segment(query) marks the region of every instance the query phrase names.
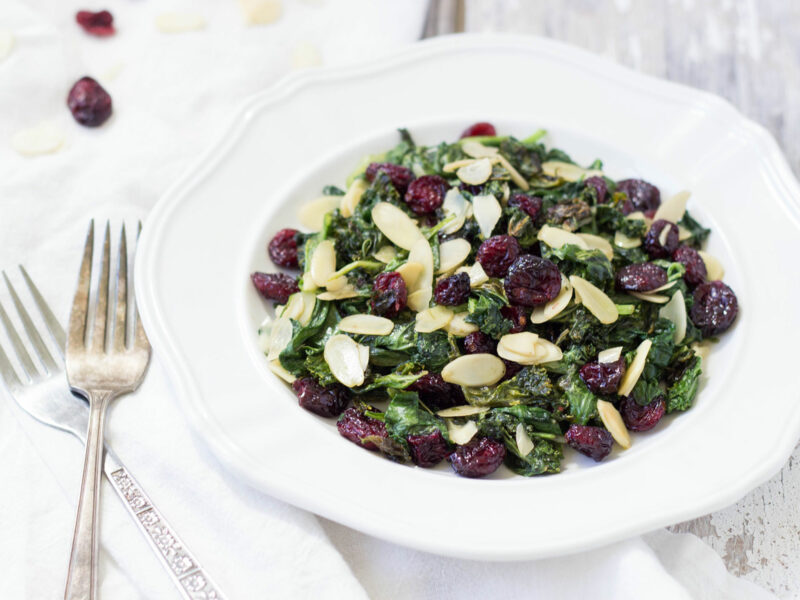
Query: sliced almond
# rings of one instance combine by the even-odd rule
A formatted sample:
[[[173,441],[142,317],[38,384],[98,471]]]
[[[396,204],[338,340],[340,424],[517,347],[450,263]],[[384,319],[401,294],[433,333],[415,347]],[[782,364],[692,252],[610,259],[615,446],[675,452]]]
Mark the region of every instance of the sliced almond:
[[[373,207],[371,214],[373,221],[378,229],[393,243],[399,247],[408,250],[419,240],[424,238],[421,232],[414,221],[404,212],[394,205],[387,202],[379,202]]]
[[[643,371],[649,351],[652,345],[651,339],[644,339],[637,348],[635,356],[633,360],[625,372],[618,388],[618,394],[621,396],[626,396],[630,394],[637,382]]]
[[[472,265],[467,267],[462,267],[457,270],[457,272],[464,272],[468,274],[470,278],[470,285],[474,288],[488,281],[489,279],[482,266],[478,261]]]
[[[370,351],[369,347],[365,345],[358,344],[358,353],[360,364],[363,370],[366,371],[369,363]]]
[[[331,240],[323,240],[317,244],[311,256],[309,273],[312,280],[317,286],[322,287],[326,286],[330,277],[336,271],[336,256],[334,244]]]
[[[502,214],[502,208],[494,195],[479,195],[474,197],[472,202],[475,219],[484,238],[490,237],[495,226],[499,220]]]
[[[384,245],[376,252],[372,256],[381,262],[387,264],[391,262],[396,258],[397,254],[396,248],[391,245]]]
[[[468,312],[456,313],[445,328],[447,332],[458,337],[463,337],[479,330],[478,326],[472,323],[466,321],[466,317],[470,314]]]
[[[342,275],[342,276],[331,278],[328,279],[325,286],[327,290],[332,292],[340,290],[348,284],[348,280],[346,276]]]
[[[271,330],[274,320],[270,315],[267,315],[258,328],[258,343],[261,350],[265,355],[269,352]],[[279,314],[277,307],[275,308],[276,315]]]
[[[155,20],[156,27],[163,33],[180,33],[200,30],[205,28],[206,24],[205,18],[199,14],[189,13],[167,12],[157,16]]]
[[[603,400],[597,400],[597,406],[598,412],[601,420],[617,444],[624,449],[630,448],[631,444],[630,436],[619,412],[610,402]]]
[[[492,162],[487,158],[480,158],[472,161],[468,164],[460,167],[456,172],[457,177],[463,182],[469,185],[480,185],[486,182],[492,174]]]
[[[0,62],[6,59],[10,54],[14,46],[15,38],[11,31],[4,29],[0,29]]]
[[[453,384],[471,387],[488,386],[494,385],[504,376],[506,369],[502,360],[496,356],[484,353],[477,353],[458,357],[446,365],[440,374],[444,380]]]
[[[623,346],[618,346],[616,347],[610,348],[602,351],[598,353],[598,362],[602,364],[606,364],[615,362],[620,359]]]
[[[417,312],[425,310],[429,307],[432,296],[432,289],[430,285],[428,287],[409,293],[407,299],[407,306],[413,311]]]
[[[648,291],[644,293],[646,293],[650,294],[651,293],[657,293],[672,288],[677,282],[677,280],[672,280],[674,281],[670,281],[663,285]]]
[[[383,317],[363,313],[345,316],[338,324],[339,329],[344,332],[362,335],[371,335],[382,336],[389,335],[392,331],[394,327],[393,320]]]
[[[290,319],[298,320],[303,313],[304,307],[304,299],[303,292],[298,292],[291,295],[282,311],[279,314],[280,317],[284,317]]]
[[[539,338],[536,343],[535,365],[558,361],[563,358],[563,354],[559,346],[545,339]]]
[[[519,332],[521,333],[508,334],[504,335],[499,339],[497,347],[497,354],[502,358],[523,364],[531,365],[536,362],[536,343],[539,338],[537,334],[529,332]]]
[[[475,160],[471,158],[466,159],[462,159],[443,165],[442,170],[445,173],[450,173],[454,172],[463,167],[468,166],[475,162]]]
[[[335,378],[344,385],[350,388],[363,384],[365,373],[363,362],[362,351],[358,348],[362,345],[357,343],[348,336],[343,334],[337,334],[328,339],[324,347],[323,356]]]
[[[482,407],[470,405],[461,405],[459,406],[453,407],[441,410],[436,412],[436,415],[445,418],[455,418],[471,416],[484,413],[490,411],[489,407]]]
[[[706,364],[711,351],[711,344],[713,343],[708,340],[704,340],[704,341],[692,343],[690,347],[694,352],[703,362],[702,368],[704,372],[708,369]]]
[[[524,457],[528,455],[534,448],[534,444],[526,430],[526,429],[523,423],[518,423],[515,432],[515,440],[521,456]]]
[[[307,325],[311,320],[316,303],[316,295],[313,293],[305,292],[301,292],[303,299],[303,311],[297,321],[302,325]]]
[[[267,359],[271,361],[277,359],[280,354],[290,342],[293,334],[293,325],[288,317],[279,317],[273,324],[271,330],[269,344],[269,350],[267,354]]]
[[[422,333],[429,333],[446,327],[453,317],[453,311],[443,306],[436,305],[436,306],[420,311],[416,315],[415,331]]]
[[[687,239],[691,238],[693,236],[692,232],[680,225],[678,225],[679,235],[679,241],[684,241]]]
[[[306,41],[302,41],[292,49],[291,58],[291,67],[297,70],[311,68],[323,65],[322,56],[318,47],[313,43]]]
[[[612,245],[604,237],[586,233],[576,233],[577,236],[586,242],[590,249],[596,249],[601,251],[608,259],[612,261],[614,253]]]
[[[440,265],[437,274],[450,272],[461,266],[471,252],[472,248],[469,242],[462,238],[456,238],[442,243],[439,247],[439,261]]]
[[[34,156],[53,153],[58,151],[64,143],[65,139],[65,135],[61,127],[51,122],[41,122],[35,126],[18,132],[12,137],[11,144],[14,150],[20,154],[26,156]]]
[[[441,231],[445,234],[451,234],[460,230],[463,226],[468,215],[471,205],[457,188],[451,188],[446,194],[442,206],[443,211],[446,217],[452,218],[452,220],[442,227]]]
[[[409,290],[410,292],[430,288],[433,282],[433,253],[429,242],[423,237],[416,241],[409,250],[408,262],[416,262],[422,266],[422,271],[414,284]]]
[[[328,291],[317,294],[316,298],[319,300],[328,301],[332,301],[346,299],[356,297],[360,294],[349,284],[348,284],[343,287],[334,291]]]
[[[573,164],[560,161],[545,161],[541,166],[544,173],[551,177],[557,177],[565,181],[572,182],[577,181],[585,177],[586,178],[594,176],[602,176],[603,172],[599,170],[588,170]]]
[[[602,324],[610,324],[616,321],[619,316],[614,302],[601,290],[588,281],[578,276],[574,275],[569,277],[570,282],[575,290],[576,300],[583,304]]]
[[[273,23],[280,18],[282,11],[282,4],[281,0],[239,0],[239,5],[244,15],[247,24],[258,25]]]
[[[339,208],[341,201],[341,196],[327,196],[323,195],[303,205],[298,212],[298,219],[302,226],[313,232],[320,231],[324,224],[324,218],[327,213]]]
[[[573,287],[569,280],[562,273],[561,278],[561,289],[557,297],[543,305],[536,306],[533,310],[530,317],[530,321],[535,324],[540,324],[546,322],[559,314],[568,306],[573,294]]]
[[[496,163],[501,165],[508,173],[515,185],[516,185],[525,192],[530,188],[529,184],[505,157],[499,154],[494,159]]]
[[[641,246],[642,243],[641,238],[635,237],[629,237],[620,231],[616,231],[614,238],[614,245],[619,247],[625,249],[635,248]]]
[[[461,142],[461,147],[464,153],[473,158],[479,158],[492,157],[498,154],[499,149],[495,147],[486,146],[475,140],[470,140],[468,139]]]
[[[352,217],[355,209],[359,203],[364,193],[368,188],[370,184],[364,179],[358,178],[353,180],[346,192],[341,198],[340,205],[340,211],[342,216],[347,218]]]
[[[416,283],[424,270],[422,264],[415,262],[407,262],[396,269],[396,272],[400,274],[404,281],[408,290],[416,290]]]
[[[460,425],[455,423],[447,419],[446,424],[449,438],[454,444],[461,445],[467,444],[474,436],[478,430],[477,424],[472,420]]]
[[[707,273],[707,279],[710,281],[715,281],[723,279],[725,273],[724,268],[719,260],[710,254],[702,250],[698,252],[702,259],[706,267]]]
[[[689,191],[682,191],[663,201],[656,211],[653,218],[654,221],[661,219],[669,221],[672,223],[678,223],[683,217],[686,211],[687,202],[691,195]]]
[[[662,229],[659,235],[658,241],[661,246],[665,248],[669,234],[672,229],[673,225],[665,225]]]
[[[267,364],[269,369],[283,380],[289,384],[293,383],[296,379],[296,377],[282,366],[279,360],[276,359],[268,362]]]
[[[664,304],[668,302],[670,298],[667,296],[654,293],[645,293],[641,292],[629,291],[628,294],[634,297],[643,301],[658,304]]]
[[[684,297],[681,291],[677,290],[669,301],[664,306],[659,309],[659,316],[667,319],[674,323],[676,327],[673,338],[676,344],[681,342],[685,336],[687,325],[687,316]]]
[[[576,234],[554,226],[544,225],[540,230],[537,237],[539,241],[542,241],[550,247],[556,249],[568,244],[575,245],[585,250],[591,249],[588,242]]]

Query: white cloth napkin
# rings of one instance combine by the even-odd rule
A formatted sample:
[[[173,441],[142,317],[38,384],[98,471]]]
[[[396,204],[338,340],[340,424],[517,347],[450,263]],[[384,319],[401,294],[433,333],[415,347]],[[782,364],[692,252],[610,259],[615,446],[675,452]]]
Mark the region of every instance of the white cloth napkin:
[[[10,55],[0,63],[0,268],[24,263],[61,319],[66,319],[87,220],[110,218],[115,225],[144,218],[163,190],[196,158],[198,150],[215,139],[243,98],[272,84],[289,69],[294,55],[309,56],[309,43],[327,65],[371,57],[417,39],[422,29],[425,1],[329,0],[284,0],[284,16],[274,25],[247,28],[236,3],[207,0],[152,2],[110,0],[104,7],[113,11],[119,33],[110,39],[91,39],[74,24],[74,11],[87,6],[53,0],[5,0],[0,6],[0,30],[10,30],[17,39]],[[115,402],[108,416],[107,438],[146,491],[229,598],[443,598],[488,597],[761,599],[774,597],[754,585],[728,576],[719,557],[696,537],[659,532],[580,555],[527,563],[482,563],[438,557],[395,546],[316,517],[257,492],[225,472],[185,422],[156,353],[145,381],[138,393]],[[83,454],[75,439],[35,422],[0,391],[0,598],[59,598],[63,591]],[[168,578],[106,483],[102,503],[101,598],[178,598]],[[73,81],[87,73],[101,80],[114,99],[114,117],[97,131],[78,127],[65,109],[65,95]],[[24,159],[10,148],[12,135],[45,119],[66,131],[67,142],[58,154]],[[159,33],[153,24],[157,13],[172,10],[204,15],[208,25],[202,31],[170,35]]]

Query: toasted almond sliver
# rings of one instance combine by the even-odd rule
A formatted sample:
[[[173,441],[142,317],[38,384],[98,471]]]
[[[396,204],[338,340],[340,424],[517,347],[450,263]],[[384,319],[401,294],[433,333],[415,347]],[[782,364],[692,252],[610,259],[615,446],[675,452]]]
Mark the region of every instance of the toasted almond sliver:
[[[635,356],[633,360],[625,372],[619,386],[618,393],[621,396],[626,396],[630,394],[638,380],[644,368],[649,351],[652,345],[651,339],[644,339],[637,348]]]
[[[33,127],[18,132],[12,137],[11,144],[15,151],[24,156],[35,156],[45,154],[50,154],[56,152],[63,146],[65,139],[65,134],[61,127],[54,123],[45,121],[40,123]]]
[[[560,161],[545,161],[541,166],[544,173],[549,176],[554,177],[558,177],[566,181],[572,182],[580,180],[582,178],[588,178],[594,176],[602,176],[603,172],[599,170],[591,170],[583,168],[573,164]]]
[[[343,287],[334,291],[327,291],[316,295],[318,300],[329,301],[339,300],[357,297],[358,293],[349,283]]]
[[[555,344],[543,338],[539,338],[536,343],[536,359],[534,364],[541,364],[558,361],[563,358],[563,354],[560,348]]]
[[[327,284],[330,277],[336,270],[336,256],[334,244],[331,240],[323,240],[315,247],[310,259],[310,267],[309,274],[314,283],[319,287],[323,287]]]
[[[347,277],[343,275],[338,277],[328,279],[325,286],[327,290],[332,292],[340,290],[345,287],[348,283]]]
[[[495,162],[501,165],[509,174],[513,183],[525,192],[530,188],[529,184],[514,167],[503,155],[499,154],[494,158]]]
[[[642,242],[640,238],[629,237],[620,231],[616,231],[614,238],[614,245],[624,249],[628,249],[637,247],[641,246]]]
[[[302,292],[298,292],[291,295],[288,300],[280,314],[279,312],[280,317],[284,317],[290,319],[298,320],[303,313],[304,309],[304,301],[305,299]]]
[[[568,306],[573,294],[573,287],[569,280],[562,273],[561,278],[561,289],[557,297],[543,305],[540,305],[534,308],[530,317],[530,321],[535,324],[541,324],[553,318],[562,312]]]
[[[668,225],[663,227],[659,235],[658,240],[659,244],[663,247],[667,246],[666,245],[669,234],[672,229],[672,225]]]
[[[445,418],[456,418],[476,415],[477,414],[481,414],[489,411],[490,407],[484,407],[469,405],[462,405],[453,407],[441,410],[436,412],[436,415]]]
[[[432,296],[432,289],[430,285],[425,288],[420,289],[408,294],[407,301],[407,306],[413,311],[418,312],[428,309]]]
[[[604,400],[597,400],[597,406],[598,412],[601,420],[617,444],[618,444],[624,449],[630,448],[631,444],[631,439],[620,414],[615,407],[611,403]]]
[[[687,239],[691,238],[693,236],[692,232],[680,225],[678,225],[679,235],[679,241],[684,241]]]
[[[437,273],[446,273],[454,270],[460,266],[470,253],[472,248],[469,242],[462,238],[456,238],[442,243],[439,248],[439,261],[440,265]]]
[[[710,281],[715,281],[723,279],[725,272],[721,262],[714,256],[702,250],[698,252],[702,259],[706,267],[707,273],[707,279]]]
[[[445,328],[447,332],[458,337],[463,337],[479,330],[478,326],[465,320],[469,313],[468,312],[456,313]]]
[[[674,341],[677,344],[681,342],[685,336],[687,325],[687,316],[684,297],[681,291],[677,290],[669,301],[664,306],[659,309],[659,317],[666,318],[675,324]]]
[[[474,197],[472,202],[475,219],[480,228],[481,234],[484,238],[490,237],[495,226],[499,220],[502,214],[502,208],[494,195],[479,195]]]
[[[286,382],[290,384],[294,382],[296,378],[293,374],[288,371],[281,365],[280,361],[276,359],[277,360],[268,361],[267,365],[270,370],[277,375]]]
[[[373,207],[371,214],[373,221],[378,229],[394,244],[404,249],[409,250],[419,240],[424,238],[416,224],[407,214],[397,207],[387,202],[379,202]]]
[[[534,444],[527,432],[523,423],[518,423],[515,432],[515,440],[521,456],[526,457],[534,448]]]
[[[335,378],[344,385],[351,388],[360,385],[364,382],[365,368],[363,364],[362,352],[359,348],[360,344],[358,344],[348,336],[343,334],[337,334],[328,339],[324,347],[323,356]]]
[[[497,147],[486,146],[475,140],[470,140],[468,139],[461,142],[462,151],[469,156],[473,158],[477,158],[492,157],[498,154],[499,150]]]
[[[622,346],[618,346],[616,347],[610,348],[602,351],[598,353],[598,362],[604,364],[616,362],[621,356]]]
[[[303,299],[303,311],[299,317],[298,320],[301,325],[307,326],[311,319],[316,303],[316,297],[314,293],[306,292],[301,292]]]
[[[544,225],[539,232],[537,238],[552,248],[559,248],[566,244],[575,245],[585,250],[591,249],[587,241],[576,234],[554,226]]]
[[[461,425],[454,423],[447,419],[446,424],[449,438],[454,444],[461,445],[467,444],[474,436],[478,430],[477,424],[471,420]]]
[[[602,324],[610,324],[616,321],[619,316],[616,306],[612,300],[601,290],[586,280],[578,276],[574,275],[569,277],[570,282],[575,290],[576,298],[580,297],[580,301]]]
[[[654,293],[646,293],[631,291],[629,291],[628,294],[643,301],[658,304],[664,304],[668,302],[670,298],[667,296]]]
[[[461,193],[458,188],[450,188],[446,194],[442,205],[442,209],[446,217],[452,217],[453,220],[444,225],[441,230],[443,234],[451,234],[457,232],[463,227],[471,205]]]
[[[290,342],[293,334],[293,327],[289,317],[279,317],[272,325],[269,344],[269,350],[267,354],[267,359],[271,361],[277,359],[280,354]]]
[[[308,41],[302,41],[292,49],[291,58],[291,67],[298,70],[316,67],[323,64],[322,56],[318,47],[314,44]]]
[[[460,356],[449,363],[444,367],[441,373],[442,378],[449,383],[471,387],[488,386],[496,384],[505,374],[505,365],[501,359],[491,354],[479,353]]]
[[[479,262],[477,262],[471,266],[466,270],[470,278],[470,283],[471,287],[475,287],[480,285],[488,281],[489,279],[482,266]]]
[[[585,241],[590,249],[595,249],[599,250],[610,260],[612,260],[614,252],[610,243],[604,237],[586,233],[578,233],[577,236]]]
[[[486,182],[490,177],[492,173],[492,164],[488,157],[474,160],[468,164],[460,167],[456,172],[457,177],[463,182],[469,185],[480,185]]]
[[[206,21],[204,17],[198,14],[190,13],[167,12],[158,15],[155,20],[156,27],[163,33],[178,33],[194,31],[204,29],[206,25]]]
[[[653,289],[646,292],[644,292],[650,294],[654,293],[657,293],[672,288],[677,282],[677,280],[672,280],[674,281],[670,281],[663,285]]]
[[[404,281],[408,290],[415,290],[417,282],[424,269],[420,263],[414,262],[406,262],[397,268],[396,272],[400,274]]]
[[[323,195],[303,205],[298,212],[298,219],[302,226],[313,232],[320,231],[324,224],[324,218],[327,213],[339,207],[341,202],[341,196],[327,196]]]
[[[282,11],[282,4],[281,0],[239,0],[240,7],[245,17],[247,24],[256,25],[269,24],[274,22],[280,18]]]
[[[396,258],[397,252],[394,246],[390,245],[384,245],[374,253],[372,256],[381,262],[387,264]]]
[[[4,29],[0,29],[0,62],[6,59],[10,54],[14,46],[15,38],[11,31]]]
[[[408,262],[415,262],[422,265],[422,270],[415,283],[409,290],[410,292],[431,287],[433,282],[433,255],[431,247],[428,241],[423,237],[415,242],[409,250]]]
[[[441,168],[444,173],[450,173],[454,172],[463,167],[468,166],[474,163],[475,161],[472,157],[467,159],[462,159],[446,164]]]
[[[358,344],[358,352],[359,360],[361,367],[365,372],[369,364],[370,352],[370,348],[365,345]]]
[[[519,332],[521,333],[507,334],[502,336],[499,340],[497,347],[497,354],[502,358],[523,364],[533,365],[536,361],[536,344],[539,338],[537,334],[529,332]]]
[[[452,319],[454,314],[453,311],[443,306],[438,305],[421,311],[416,314],[415,331],[422,333],[429,333],[444,328]]]
[[[663,202],[656,211],[653,218],[654,221],[661,219],[667,220],[672,223],[678,223],[683,217],[686,211],[686,205],[691,193],[684,190],[672,196]]]
[[[382,336],[389,335],[392,331],[394,327],[393,321],[387,318],[368,314],[355,314],[344,317],[338,324],[339,329],[344,332],[362,335],[371,335]]]
[[[352,181],[345,194],[341,197],[340,208],[341,215],[347,218],[352,217],[356,206],[358,205],[364,193],[369,188],[369,183],[360,177]]]

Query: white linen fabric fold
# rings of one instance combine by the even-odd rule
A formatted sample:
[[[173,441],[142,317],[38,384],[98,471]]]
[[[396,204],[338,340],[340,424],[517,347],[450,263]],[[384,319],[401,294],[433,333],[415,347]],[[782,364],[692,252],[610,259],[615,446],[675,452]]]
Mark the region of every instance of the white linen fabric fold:
[[[12,31],[16,44],[0,66],[0,268],[24,263],[59,317],[66,319],[87,220],[111,218],[114,225],[144,218],[163,190],[195,160],[200,149],[216,139],[243,98],[270,85],[290,69],[294,50],[310,43],[318,49],[325,64],[339,64],[371,57],[419,38],[426,6],[423,0],[386,1],[364,0],[283,0],[284,16],[271,26],[247,27],[235,2],[177,0],[164,3],[111,0],[104,6],[113,12],[119,33],[108,39],[91,39],[74,23],[74,12],[87,6],[53,0],[7,1],[0,4],[0,30]],[[695,537],[661,532],[571,557],[523,563],[485,563],[436,557],[377,540],[272,499],[229,475],[187,426],[156,353],[141,390],[114,403],[108,415],[107,439],[228,598],[382,598],[547,597],[757,599],[774,597],[752,584],[729,576],[717,554]],[[68,435],[35,422],[0,391],[0,598],[59,598],[63,591],[82,463],[83,447]],[[169,579],[106,482],[101,511],[101,598],[178,598]],[[78,77],[88,74],[98,78],[113,96],[115,116],[97,131],[75,125],[65,106],[66,91]],[[56,154],[33,158],[18,156],[8,143],[16,131],[50,120],[67,133],[64,148]],[[157,14],[170,9],[203,15],[208,23],[203,31],[170,35],[159,33],[153,24]]]

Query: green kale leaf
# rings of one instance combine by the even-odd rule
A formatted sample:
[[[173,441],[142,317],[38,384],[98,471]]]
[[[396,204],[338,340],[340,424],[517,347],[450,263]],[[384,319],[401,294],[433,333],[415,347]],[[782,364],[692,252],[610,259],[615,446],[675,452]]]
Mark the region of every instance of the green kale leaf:
[[[688,410],[691,406],[699,388],[699,381],[702,370],[702,360],[699,356],[695,355],[689,361],[680,377],[668,388],[666,408],[668,412]]]
[[[438,430],[448,440],[447,428],[443,421],[420,406],[418,393],[389,389],[390,402],[385,412],[384,419],[387,431],[392,439],[405,446],[408,435],[426,435]]]
[[[546,243],[540,243],[541,256],[557,264],[561,273],[566,276],[575,275],[582,277],[602,289],[608,289],[614,281],[614,272],[610,260],[598,249],[584,250],[574,244],[566,244],[558,248],[550,248]]]
[[[468,315],[465,320],[478,326],[479,330],[496,339],[500,338],[511,330],[513,323],[502,315],[501,309],[509,303],[500,291],[495,292],[488,289],[478,289],[471,294],[468,303]]]
[[[540,406],[551,408],[551,404],[556,400],[556,396],[553,385],[545,369],[537,366],[526,366],[513,377],[495,386],[471,387],[462,387],[463,392],[468,403],[475,406],[510,406],[522,404]]]

